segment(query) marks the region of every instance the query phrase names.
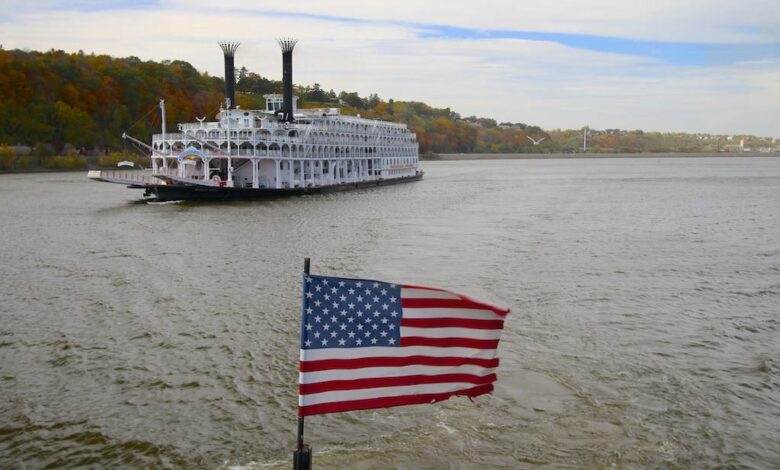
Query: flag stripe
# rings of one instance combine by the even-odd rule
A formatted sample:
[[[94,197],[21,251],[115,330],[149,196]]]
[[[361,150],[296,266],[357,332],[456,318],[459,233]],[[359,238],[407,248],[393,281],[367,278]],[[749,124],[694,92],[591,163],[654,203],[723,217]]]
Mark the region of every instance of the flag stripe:
[[[426,298],[414,298],[410,299],[402,298],[402,308],[470,308],[480,310],[491,310],[499,315],[504,316],[509,312],[507,310],[467,299],[448,299]]]
[[[405,337],[409,337],[442,338],[451,338],[449,339],[464,338],[482,340],[488,340],[499,339],[501,334],[501,330],[494,330],[459,328],[440,328],[436,329],[426,328],[415,328],[401,327],[402,345]]]
[[[350,390],[344,390],[332,391],[303,395],[299,395],[299,405],[305,406],[337,401],[347,401],[394,397],[406,395],[435,393],[440,392],[452,392],[463,389],[472,388],[474,384],[466,382],[450,382],[446,383],[422,384],[417,385],[395,386]]]
[[[471,365],[486,368],[494,368],[498,366],[500,359],[493,357],[488,358],[470,357],[437,357],[414,355],[416,356],[390,357],[363,357],[351,359],[329,359],[300,362],[300,372],[314,372],[338,369],[349,370],[378,367],[402,367],[414,365],[452,367]]]
[[[305,396],[311,394],[339,391],[347,391],[378,388],[400,387],[424,384],[465,383],[477,385],[491,383],[497,379],[495,373],[482,376],[478,375],[453,373],[451,374],[429,375],[424,374],[384,377],[377,377],[349,380],[333,380],[308,384],[299,384],[299,393]]]
[[[502,330],[503,326],[503,320],[490,320],[459,318],[410,318],[404,317],[401,321],[401,327],[428,328],[443,328],[447,327]]]
[[[432,318],[459,318],[477,320],[503,320],[504,316],[498,315],[493,311],[485,309],[480,310],[463,308],[461,309],[453,308],[449,309],[437,308],[403,308],[403,319]]]
[[[492,392],[493,388],[493,384],[487,384],[460,390],[438,393],[417,394],[359,400],[343,401],[324,403],[313,405],[299,406],[299,416],[306,416],[319,414],[378,408],[383,408],[408,405],[431,403],[445,400],[453,396],[466,396],[473,397]]]
[[[416,346],[430,346],[446,348],[451,347],[493,350],[497,348],[499,340],[497,339],[484,340],[480,339],[464,338],[430,338],[417,336],[415,337],[401,337],[401,347]]]
[[[495,357],[496,353],[495,349],[481,349],[450,347],[446,348],[422,346],[409,346],[405,347],[368,347],[360,348],[360,358],[410,357],[419,355],[440,358],[459,356],[468,358],[491,359]],[[337,359],[352,359],[356,357],[354,349],[344,348],[334,348],[330,349],[319,349],[301,350],[299,359],[303,362]]]
[[[303,372],[299,374],[299,383],[304,384],[309,384],[332,380],[348,380],[369,378],[376,377],[396,377],[404,375],[430,375],[453,374],[468,374],[480,376],[487,375],[494,372],[496,368],[485,368],[481,366],[473,365],[449,366],[439,366],[419,365],[415,364],[401,367],[370,367],[366,368],[342,370],[343,369],[331,369],[322,371],[308,372]]]
[[[436,366],[453,368],[463,366],[474,366],[484,368],[494,368],[498,366],[500,359],[493,357],[489,358],[467,357],[441,357],[419,356],[408,356],[404,357],[364,357],[352,359],[335,359],[301,362],[300,371],[304,373],[334,370],[347,370],[352,371],[356,369],[393,367],[398,368],[410,366]]]
[[[419,287],[411,287],[403,286],[401,290],[402,298],[429,298],[452,299],[459,299],[460,297],[453,293],[446,291],[436,289]]]

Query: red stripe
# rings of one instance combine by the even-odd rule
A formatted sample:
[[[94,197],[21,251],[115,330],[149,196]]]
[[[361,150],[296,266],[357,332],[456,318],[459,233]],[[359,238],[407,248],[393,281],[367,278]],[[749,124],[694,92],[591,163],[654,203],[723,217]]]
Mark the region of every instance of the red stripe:
[[[454,293],[440,288],[436,288],[432,287],[415,285],[409,284],[404,284],[400,286],[403,288],[417,289],[435,291],[440,292],[444,292],[458,296],[459,294]]]
[[[441,308],[490,310],[503,317],[507,315],[509,310],[464,298],[462,299],[447,299],[425,298],[402,298],[402,308]]]
[[[402,318],[401,322],[401,326],[420,328],[444,328],[449,327],[479,329],[490,329],[499,330],[503,329],[503,320],[486,320],[474,319],[452,318]]]
[[[448,366],[475,365],[487,368],[494,368],[499,366],[499,358],[488,359],[461,357],[435,357],[416,355],[417,356],[397,357],[369,357],[350,359],[332,359],[300,362],[300,372],[313,372],[337,369],[347,370],[374,367],[400,367],[413,365],[436,366]]]
[[[491,340],[484,340],[468,338],[439,338],[417,337],[412,336],[408,337],[401,337],[400,344],[401,347],[416,346],[449,347],[459,347],[481,349],[496,349],[499,343],[499,339]]]
[[[410,375],[394,377],[383,377],[348,380],[335,380],[299,385],[299,394],[304,395],[327,392],[389,387],[427,384],[454,383],[488,384],[496,381],[496,374],[481,376],[470,374],[455,373],[453,374],[429,375]]]
[[[311,415],[377,408],[386,408],[398,406],[418,404],[433,403],[445,400],[453,396],[464,396],[473,397],[492,392],[493,388],[493,384],[485,384],[470,388],[453,392],[410,395],[359,400],[325,403],[315,405],[303,406],[299,406],[298,411],[299,416],[307,416]]]

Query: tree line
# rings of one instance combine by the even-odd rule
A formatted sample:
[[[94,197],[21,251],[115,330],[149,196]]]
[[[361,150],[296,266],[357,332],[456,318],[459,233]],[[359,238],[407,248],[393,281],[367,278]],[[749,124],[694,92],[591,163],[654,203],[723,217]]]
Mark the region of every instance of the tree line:
[[[145,61],[135,57],[116,58],[106,55],[72,53],[56,50],[43,52],[0,49],[0,170],[31,168],[65,168],[107,164],[119,159],[130,159],[129,150],[121,137],[124,131],[147,143],[161,125],[157,108],[160,98],[167,101],[167,126],[172,129],[179,122],[192,121],[194,117],[213,117],[224,101],[224,80],[199,71],[186,61]],[[473,116],[463,117],[448,108],[434,108],[424,103],[384,100],[375,93],[363,98],[356,92],[325,90],[318,84],[294,87],[301,107],[341,107],[341,113],[404,123],[418,136],[421,154],[441,153],[574,152],[582,148],[582,130],[543,131],[540,127],[521,123],[497,122],[492,119]],[[666,134],[631,131],[590,135],[592,151],[617,152],[718,151],[722,143],[689,134]],[[265,108],[264,93],[281,93],[283,84],[240,67],[237,74],[237,104],[246,109]]]

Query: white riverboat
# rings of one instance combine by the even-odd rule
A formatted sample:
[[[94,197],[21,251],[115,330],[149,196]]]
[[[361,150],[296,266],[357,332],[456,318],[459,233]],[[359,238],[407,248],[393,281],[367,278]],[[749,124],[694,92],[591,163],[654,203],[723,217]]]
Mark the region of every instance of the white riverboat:
[[[212,123],[199,119],[195,122],[181,123],[175,133],[165,132],[165,102],[160,102],[163,126],[162,133],[154,135],[150,146],[127,135],[123,136],[147,148],[151,158],[151,175],[141,176],[137,172],[96,170],[88,173],[90,179],[145,189],[145,195],[160,200],[201,199],[252,199],[317,193],[415,181],[422,178],[423,172],[418,169],[418,145],[415,134],[402,124],[341,115],[338,108],[314,109],[297,109],[297,98],[292,95],[292,53],[296,40],[283,39],[279,41],[283,54],[283,95],[266,95],[266,108],[262,110],[245,110],[234,107],[234,70],[233,59],[237,43],[221,43],[225,55],[226,83],[226,104]]]

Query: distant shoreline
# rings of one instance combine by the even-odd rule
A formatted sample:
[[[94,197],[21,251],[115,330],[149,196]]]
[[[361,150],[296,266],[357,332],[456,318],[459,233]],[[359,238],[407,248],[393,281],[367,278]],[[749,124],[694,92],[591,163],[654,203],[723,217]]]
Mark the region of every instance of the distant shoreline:
[[[724,152],[722,153],[616,153],[612,154],[596,153],[552,153],[548,154],[544,153],[472,153],[438,154],[432,157],[420,157],[420,162],[441,161],[501,160],[525,160],[548,159],[583,160],[602,159],[612,159],[687,158],[737,158],[754,157],[769,158],[773,157],[780,158],[780,152],[766,153],[753,152],[747,153],[732,153]],[[114,167],[86,167],[82,168],[66,168],[48,169],[42,168],[9,170],[0,170],[0,175],[9,174],[51,173],[62,172],[85,172],[91,169],[117,169]]]
[[[764,153],[752,152],[750,153],[613,153],[573,153],[552,153],[548,154],[538,153],[499,153],[495,154],[487,153],[473,153],[439,154],[430,158],[421,157],[421,161],[449,161],[472,160],[501,160],[524,159],[603,159],[626,158],[694,158],[711,157],[726,158],[763,157],[780,157],[780,153]]]

